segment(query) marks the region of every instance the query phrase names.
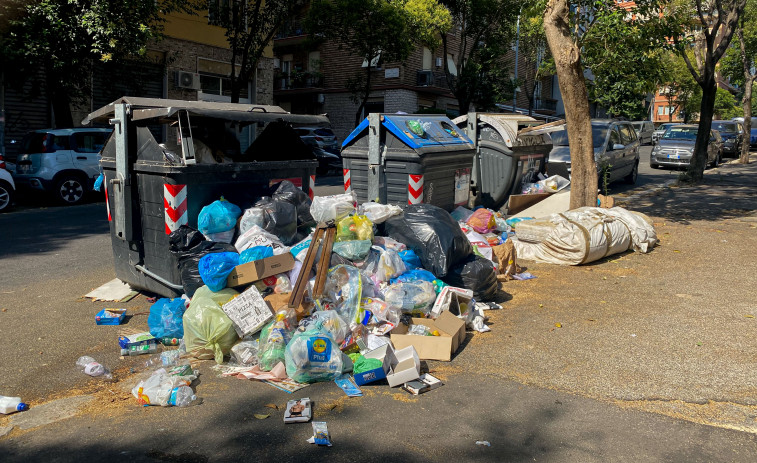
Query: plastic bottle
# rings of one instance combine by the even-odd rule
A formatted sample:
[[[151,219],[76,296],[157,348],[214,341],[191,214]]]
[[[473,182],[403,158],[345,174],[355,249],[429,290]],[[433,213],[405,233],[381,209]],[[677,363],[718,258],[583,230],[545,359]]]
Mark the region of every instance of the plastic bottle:
[[[89,356],[82,356],[77,360],[76,364],[82,372],[90,376],[95,377],[102,377],[103,379],[110,380],[112,379],[112,375],[110,371],[102,365]]]
[[[186,386],[181,386],[175,388],[171,390],[170,396],[167,402],[167,406],[172,406],[183,407],[187,406],[192,405],[197,398],[193,391],[190,387]]]
[[[27,404],[22,402],[19,397],[10,397],[0,396],[0,413],[5,414],[10,414],[19,411],[25,411],[29,408]]]
[[[146,354],[153,354],[157,353],[157,344],[153,343],[149,343],[151,344],[146,344],[131,346],[127,349],[121,348],[121,355],[124,356],[128,355],[131,356]]]

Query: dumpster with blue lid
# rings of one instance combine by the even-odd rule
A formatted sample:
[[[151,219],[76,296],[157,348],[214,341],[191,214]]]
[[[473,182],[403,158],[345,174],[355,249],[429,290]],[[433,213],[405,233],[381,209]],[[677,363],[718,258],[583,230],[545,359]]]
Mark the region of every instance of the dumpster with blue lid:
[[[353,190],[359,202],[373,201],[384,204],[395,204],[403,207],[409,204],[430,203],[450,211],[458,205],[467,205],[468,201],[471,169],[475,148],[473,142],[444,115],[375,114],[368,116],[345,140],[342,146],[345,191]]]

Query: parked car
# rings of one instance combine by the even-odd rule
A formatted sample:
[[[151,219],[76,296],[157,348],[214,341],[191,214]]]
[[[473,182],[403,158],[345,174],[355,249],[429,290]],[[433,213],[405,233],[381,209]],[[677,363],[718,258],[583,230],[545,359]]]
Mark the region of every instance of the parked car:
[[[81,203],[100,172],[99,162],[100,153],[113,129],[99,128],[74,128],[72,129],[46,129],[29,132],[22,141],[21,152],[16,161],[14,177],[19,188],[41,191],[51,195],[58,203],[70,205]]]
[[[650,157],[650,167],[655,168],[662,166],[679,167],[686,166],[690,164],[698,131],[698,125],[692,124],[680,125],[669,127],[652,150]],[[717,131],[711,131],[708,143],[707,154],[707,163],[714,167],[721,163],[723,146],[722,140]]]
[[[8,170],[6,170],[6,164],[2,155],[0,155],[0,213],[8,211],[12,206],[14,201],[16,190],[14,179]]]
[[[751,129],[750,138],[750,148],[755,149],[757,149],[757,127]]]
[[[740,130],[739,123],[732,121],[714,120],[716,121],[712,121],[712,130],[718,131],[723,140],[723,154],[728,154],[737,157],[740,153],[742,141],[741,135],[743,128]]]
[[[639,140],[642,145],[647,143],[651,144],[654,131],[654,124],[650,121],[633,121],[632,124],[635,131]]]
[[[664,123],[657,127],[653,133],[653,141],[652,139],[653,146],[658,141],[669,127],[677,125],[680,125],[680,123]]]
[[[597,119],[591,121],[595,161],[600,179],[604,169],[609,169],[609,181],[613,182],[622,179],[631,184],[635,183],[638,175],[639,155],[639,140],[630,122],[610,120]],[[547,171],[549,175],[560,175],[566,178],[570,178],[571,166],[570,150],[566,128],[564,124],[549,132],[552,138],[553,146],[548,158]]]
[[[311,148],[319,163],[318,170],[320,174],[324,174],[331,170],[336,170],[341,173],[342,165],[342,161],[340,151],[340,147],[335,134],[330,128],[324,127],[295,127],[295,132],[299,135],[303,142]]]

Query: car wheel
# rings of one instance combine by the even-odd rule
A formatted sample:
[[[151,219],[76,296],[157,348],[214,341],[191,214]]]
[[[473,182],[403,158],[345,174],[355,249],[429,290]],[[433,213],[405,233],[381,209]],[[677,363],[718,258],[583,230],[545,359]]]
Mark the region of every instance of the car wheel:
[[[9,183],[0,180],[0,212],[4,212],[8,211],[12,207],[14,199],[15,192]]]
[[[632,172],[625,177],[624,181],[629,184],[635,184],[638,176],[639,163],[637,160],[634,165]]]
[[[654,169],[658,169],[660,168],[659,164],[654,163],[650,163],[650,167]]]
[[[85,194],[85,184],[81,178],[76,176],[65,176],[56,182],[55,193],[55,199],[60,203],[66,205],[75,205],[80,203],[84,200]]]

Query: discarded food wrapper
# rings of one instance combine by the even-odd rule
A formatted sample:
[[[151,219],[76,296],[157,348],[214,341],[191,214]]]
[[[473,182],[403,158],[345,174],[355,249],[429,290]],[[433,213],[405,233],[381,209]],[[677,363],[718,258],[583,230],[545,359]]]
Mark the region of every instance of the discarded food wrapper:
[[[348,397],[362,397],[363,394],[359,387],[351,380],[349,374],[344,374],[339,377],[335,379],[335,383],[346,393]]]
[[[326,422],[312,422],[313,431],[314,435],[306,441],[317,445],[333,446],[332,445]]]
[[[295,400],[289,400],[287,403],[286,410],[284,414],[284,422],[286,423],[309,422],[312,416],[311,409],[311,403],[309,397]]]
[[[427,373],[422,375],[416,380],[405,383],[402,387],[402,389],[414,395],[418,395],[437,388],[443,385],[442,381],[430,374]]]
[[[488,447],[491,447],[491,445],[489,441],[476,441],[475,443],[476,445],[480,445]]]
[[[528,272],[524,272],[512,275],[513,280],[527,280],[534,279],[537,277],[536,276]]]

